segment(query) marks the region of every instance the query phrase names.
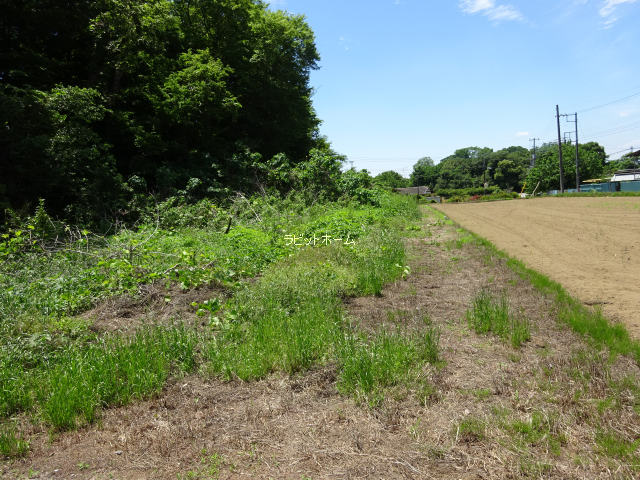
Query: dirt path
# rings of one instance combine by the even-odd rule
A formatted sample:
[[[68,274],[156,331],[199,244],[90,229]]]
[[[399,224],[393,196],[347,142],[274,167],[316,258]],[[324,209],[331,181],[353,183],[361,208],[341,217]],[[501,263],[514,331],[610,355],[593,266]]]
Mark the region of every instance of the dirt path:
[[[637,366],[625,358],[611,366],[553,318],[553,304],[505,266],[504,260],[461,238],[466,235],[429,212],[419,238],[407,239],[411,275],[385,288],[382,296],[348,299],[346,306],[349,315],[367,332],[383,328],[420,329],[428,322],[439,329],[442,365],[430,378],[432,391],[414,392],[400,385],[389,390],[381,407],[372,409],[336,392],[337,367],[331,363],[294,377],[276,374],[258,382],[227,382],[195,376],[175,380],[156,398],[104,411],[96,425],[52,436],[41,426],[23,419],[24,429],[30,429],[31,451],[26,458],[0,464],[2,478],[142,479],[387,479],[396,478],[453,480],[539,478],[568,479],[599,478],[632,478],[634,457],[624,449],[621,459],[616,452],[603,455],[597,443],[599,432],[614,432],[616,441],[632,442],[640,428],[640,401],[634,386],[640,373]],[[464,315],[481,289],[508,296],[512,310],[531,321],[532,340],[517,349],[494,335],[477,335],[468,325]]]
[[[547,198],[471,204],[445,204],[438,206],[440,210],[461,225],[487,239],[503,250],[565,286],[571,293],[589,305],[602,305],[605,315],[612,319],[624,322],[633,336],[640,339],[640,197],[615,197],[603,198],[587,197],[583,198]]]

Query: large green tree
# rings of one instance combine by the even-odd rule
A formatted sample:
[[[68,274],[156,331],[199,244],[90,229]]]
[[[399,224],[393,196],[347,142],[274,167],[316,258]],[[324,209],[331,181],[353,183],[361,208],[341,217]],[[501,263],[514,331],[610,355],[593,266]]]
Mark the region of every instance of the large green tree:
[[[485,172],[489,161],[493,152],[491,148],[467,147],[455,151],[454,154],[440,161],[439,166],[439,177],[436,184],[436,190],[441,189],[451,189],[477,187],[482,186],[483,179],[487,178]]]
[[[525,180],[530,163],[530,151],[523,147],[517,146],[511,146],[492,153],[489,159],[487,167],[487,174],[491,182],[503,189],[519,191],[522,187]]]
[[[379,174],[373,179],[375,184],[390,188],[401,188],[409,186],[409,180],[405,178],[397,172],[390,170],[391,171],[386,171]]]
[[[560,172],[558,152],[558,146],[554,144],[545,144],[537,152],[535,166],[529,170],[526,179],[527,185],[526,189],[531,193],[538,185],[538,191],[546,191],[560,188]],[[596,142],[589,142],[584,144],[580,144],[578,149],[579,157],[579,172],[581,181],[589,179],[599,178],[603,173],[606,157],[604,148]],[[562,145],[564,188],[576,188],[575,163],[575,144],[566,143]]]
[[[413,171],[410,177],[411,186],[427,186],[432,190],[433,190],[438,179],[440,167],[434,164],[434,161],[429,157],[423,157],[416,162],[413,167]]]

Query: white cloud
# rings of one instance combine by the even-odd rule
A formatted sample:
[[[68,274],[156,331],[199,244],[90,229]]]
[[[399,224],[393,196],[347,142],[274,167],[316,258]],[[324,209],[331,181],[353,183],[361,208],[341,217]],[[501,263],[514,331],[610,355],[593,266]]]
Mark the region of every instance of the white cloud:
[[[516,136],[520,137],[524,137],[529,135],[529,132],[527,131],[519,131],[521,132],[516,132]]]
[[[521,13],[513,7],[509,5],[500,5],[492,9],[487,12],[487,16],[494,21],[516,21],[523,20],[523,17]]]
[[[613,25],[619,18],[616,14],[616,10],[619,5],[635,3],[638,0],[604,0],[602,6],[599,11],[599,14],[603,19],[604,28],[611,28]]]
[[[486,10],[494,8],[495,4],[494,0],[462,0],[460,3],[460,8],[466,13],[472,14],[480,12]]]
[[[514,7],[510,5],[496,5],[495,0],[461,0],[459,3],[459,7],[464,13],[471,14],[475,14],[479,13],[487,17],[493,22],[510,21],[519,21],[524,20],[523,15]]]

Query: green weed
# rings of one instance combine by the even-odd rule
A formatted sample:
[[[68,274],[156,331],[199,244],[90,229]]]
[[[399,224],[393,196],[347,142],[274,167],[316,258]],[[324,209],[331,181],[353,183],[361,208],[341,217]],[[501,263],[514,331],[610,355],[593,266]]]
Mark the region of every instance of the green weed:
[[[555,302],[558,312],[558,319],[574,330],[587,338],[597,346],[606,346],[613,355],[621,354],[633,357],[636,361],[640,363],[640,342],[631,338],[622,324],[612,323],[604,317],[600,310],[586,307],[579,301],[571,296],[561,285],[548,277],[525,266],[521,261],[511,258],[504,252],[499,250],[490,241],[471,233],[477,244],[483,246],[487,252],[486,258],[495,257],[505,259],[508,266],[523,279],[528,281],[539,291],[550,296]]]
[[[373,406],[379,404],[383,398],[383,389],[396,384],[415,382],[423,365],[427,363],[435,364],[439,359],[439,332],[433,328],[427,328],[423,334],[403,335],[384,331],[379,333],[372,339],[360,334],[347,334],[339,350],[339,359],[341,370],[337,386],[341,392],[352,394]],[[430,398],[433,392],[423,389],[424,398]]]
[[[141,330],[133,338],[106,337],[89,344],[81,344],[69,346],[50,358],[50,363],[41,365],[29,371],[9,371],[10,366],[4,364],[0,374],[11,381],[4,384],[2,389],[3,415],[7,415],[37,406],[44,420],[55,429],[63,430],[75,427],[78,417],[89,424],[95,420],[98,409],[103,406],[127,404],[132,398],[141,398],[161,389],[171,371],[193,371],[196,363],[195,355],[196,339],[195,333],[185,330],[182,326],[166,329],[158,328]]]
[[[10,459],[25,456],[29,449],[29,442],[25,440],[18,434],[14,425],[7,423],[0,424],[0,457],[8,458]]]
[[[468,416],[458,423],[454,430],[453,434],[457,442],[460,441],[467,443],[473,443],[481,441],[485,438],[486,424],[483,420],[473,416]]]
[[[520,420],[504,423],[505,430],[511,434],[519,447],[545,445],[550,452],[555,455],[560,455],[561,451],[561,446],[566,445],[566,437],[561,433],[557,431],[555,417],[551,416],[540,411],[534,411],[529,419],[524,421]]]
[[[540,462],[529,458],[522,458],[520,461],[520,472],[524,477],[529,478],[536,478],[536,479],[548,477],[553,469],[553,465],[544,462]]]
[[[486,291],[482,290],[474,299],[472,309],[467,312],[467,319],[471,328],[477,333],[481,334],[492,333],[510,341],[514,347],[518,347],[530,339],[530,332],[528,322],[524,319],[515,318],[510,312],[508,302],[504,294],[498,300]]]
[[[634,470],[640,469],[640,456],[637,452],[640,445],[640,439],[632,440],[628,440],[616,431],[599,431],[596,436],[596,443],[599,453],[606,456],[619,459],[630,465]]]

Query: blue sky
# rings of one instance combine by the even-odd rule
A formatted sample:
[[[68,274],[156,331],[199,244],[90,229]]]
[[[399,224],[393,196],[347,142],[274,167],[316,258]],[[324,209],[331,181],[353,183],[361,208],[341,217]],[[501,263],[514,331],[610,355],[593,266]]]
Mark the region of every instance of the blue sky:
[[[545,141],[556,139],[555,105],[559,103],[561,113],[578,113],[580,142],[599,141],[614,159],[620,150],[640,144],[640,0],[275,0],[270,6],[305,15],[316,36],[316,42],[321,58],[319,71],[314,71],[310,80],[315,90],[313,102],[322,123],[321,132],[329,138],[335,150],[348,156],[356,168],[366,168],[374,174],[393,169],[407,176],[418,158],[429,155],[437,162],[462,147],[477,146],[498,149],[512,145],[530,146],[529,139],[535,137]],[[563,132],[573,130],[573,123],[562,122]],[[624,97],[630,97],[600,108],[590,109]]]

